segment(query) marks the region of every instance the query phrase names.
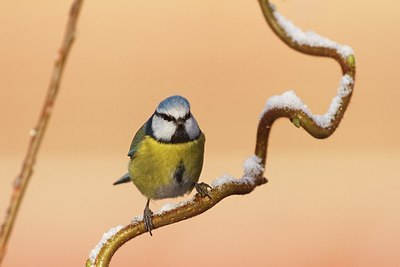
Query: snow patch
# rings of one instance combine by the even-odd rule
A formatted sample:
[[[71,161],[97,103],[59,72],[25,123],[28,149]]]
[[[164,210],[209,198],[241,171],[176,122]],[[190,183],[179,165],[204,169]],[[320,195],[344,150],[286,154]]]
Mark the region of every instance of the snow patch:
[[[135,216],[131,221],[131,224],[137,223],[143,221],[143,215],[137,215],[139,216]]]
[[[245,160],[244,165],[244,176],[247,177],[254,177],[259,175],[263,173],[264,169],[264,168],[261,163],[262,159],[255,155],[254,155]]]
[[[325,128],[329,127],[334,118],[342,104],[343,98],[347,96],[351,93],[351,86],[354,81],[350,75],[347,74],[342,77],[337,93],[337,94],[332,100],[328,110],[326,114],[320,115],[313,115],[311,111],[301,100],[293,91],[287,91],[282,94],[283,95],[273,96],[269,98],[263,111],[260,118],[262,118],[266,112],[270,110],[277,109],[283,109],[285,108],[293,110],[299,110],[305,113],[315,121],[318,126]]]
[[[254,178],[259,175],[263,173],[264,169],[261,163],[261,159],[254,155],[245,160],[244,165],[244,174],[242,178],[238,179],[228,174],[225,174],[220,177],[219,177],[213,181],[212,185],[213,189],[224,185],[229,183],[233,183],[254,184]]]
[[[108,232],[104,233],[100,242],[98,243],[94,249],[92,249],[89,255],[89,258],[92,263],[94,263],[97,256],[99,252],[105,243],[111,238],[119,231],[124,227],[121,225],[119,225],[115,227],[110,229]]]
[[[161,208],[158,213],[162,214],[163,213],[167,212],[177,207],[178,205],[174,203],[168,203],[164,204]]]
[[[216,178],[212,183],[212,187],[214,188],[219,187],[225,184],[237,181],[239,179],[237,179],[232,176],[228,174],[225,174],[220,177]]]
[[[160,215],[174,209],[178,208],[187,204],[192,200],[185,200],[178,203],[167,203],[162,206],[160,210],[155,213],[155,214]]]
[[[345,59],[350,56],[354,54],[353,50],[350,46],[344,45],[339,44],[335,42],[312,31],[305,32],[295,25],[289,20],[282,16],[278,11],[274,10],[273,14],[276,19],[278,23],[284,30],[289,37],[294,41],[300,45],[307,45],[313,47],[324,47],[334,49]]]

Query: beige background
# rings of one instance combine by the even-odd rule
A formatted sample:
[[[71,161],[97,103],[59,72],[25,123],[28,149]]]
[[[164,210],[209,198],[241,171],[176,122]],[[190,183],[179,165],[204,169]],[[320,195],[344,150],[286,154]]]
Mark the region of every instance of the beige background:
[[[79,27],[78,39],[71,54],[51,122],[10,243],[4,266],[82,266],[90,251],[109,227],[128,223],[132,217],[142,213],[146,199],[131,185],[112,187],[111,183],[126,171],[128,146],[135,132],[150,115],[160,100],[172,94],[182,94],[191,101],[193,111],[207,137],[206,156],[202,179],[208,183],[226,172],[240,177],[243,160],[253,153],[258,116],[269,96],[293,89],[315,113],[324,113],[336,91],[340,76],[339,65],[329,59],[309,57],[290,50],[273,34],[264,21],[257,1],[208,0],[204,1],[98,1],[85,1]],[[398,80],[400,37],[399,1],[347,1],[288,0],[276,2],[280,12],[304,29],[311,29],[341,43],[349,44],[355,49],[357,64],[357,82],[352,102],[338,131],[328,140],[315,140],[283,119],[273,128],[266,173],[270,183],[243,197],[231,197],[197,218],[156,230],[153,237],[142,236],[124,246],[115,256],[111,266],[289,266],[400,266],[400,180],[400,142],[398,136],[400,116]],[[61,41],[70,1],[29,1],[15,0],[0,2],[0,128],[0,212],[5,211],[10,195],[12,182],[20,167],[29,140],[28,131],[35,124],[45,95],[54,58]],[[152,210],[158,210],[165,201],[152,202]]]

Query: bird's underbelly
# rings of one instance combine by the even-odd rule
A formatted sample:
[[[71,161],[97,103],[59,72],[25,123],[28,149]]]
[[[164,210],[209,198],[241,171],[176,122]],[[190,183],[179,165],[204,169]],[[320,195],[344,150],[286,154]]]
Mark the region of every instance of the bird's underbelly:
[[[129,172],[133,182],[142,194],[151,199],[157,199],[177,197],[190,192],[198,181],[201,171],[203,163],[204,145],[205,140],[203,135],[198,139],[191,142],[180,144],[167,144],[159,142],[150,137],[145,137],[135,155],[129,165]]]

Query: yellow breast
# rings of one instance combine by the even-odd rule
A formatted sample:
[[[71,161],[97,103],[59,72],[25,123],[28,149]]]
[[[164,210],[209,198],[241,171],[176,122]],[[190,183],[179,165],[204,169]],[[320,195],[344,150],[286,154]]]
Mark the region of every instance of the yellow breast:
[[[173,144],[161,143],[154,139],[148,136],[144,138],[129,165],[129,173],[134,183],[142,194],[151,199],[157,199],[175,197],[183,195],[191,191],[198,180],[202,169],[203,161],[205,138],[203,134],[198,139],[190,142],[179,144]]]

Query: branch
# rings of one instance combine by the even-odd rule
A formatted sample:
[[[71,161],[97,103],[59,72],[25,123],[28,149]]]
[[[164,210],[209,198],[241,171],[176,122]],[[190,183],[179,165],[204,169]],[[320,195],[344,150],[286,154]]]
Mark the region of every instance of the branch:
[[[8,209],[7,210],[4,222],[1,228],[0,237],[0,266],[6,252],[7,243],[11,234],[21,203],[30,179],[32,175],[38,152],[46,130],[59,88],[64,68],[71,48],[75,38],[76,31],[76,27],[83,0],[75,0],[71,7],[63,41],[61,47],[58,52],[53,68],[47,93],[37,125],[30,131],[30,141],[26,155],[21,169],[13,184],[13,190]]]
[[[323,115],[313,115],[311,111],[301,101],[292,91],[286,92],[280,96],[275,96],[269,99],[262,114],[257,133],[256,149],[255,154],[262,159],[263,166],[265,165],[269,133],[272,125],[276,119],[283,117],[289,118],[296,127],[302,127],[313,137],[322,139],[330,136],[336,129],[340,123],[350,101],[354,87],[355,79],[355,58],[352,49],[348,46],[339,44],[315,33],[310,31],[304,32],[276,11],[274,6],[267,0],[259,0],[260,5],[265,18],[269,25],[278,37],[286,44],[293,49],[306,54],[317,56],[330,57],[336,60],[340,64],[343,76],[336,96],[333,98],[327,113]]]
[[[355,76],[355,61],[352,49],[311,32],[304,32],[278,13],[268,0],[258,0],[266,20],[276,35],[290,47],[300,52],[311,55],[330,57],[334,59],[340,64],[343,74],[337,94],[333,99],[327,113],[323,115],[314,115],[291,90],[279,96],[274,96],[269,99],[262,113],[258,127],[255,155],[246,160],[243,178],[237,179],[230,176],[224,176],[217,179],[213,182],[213,188],[210,193],[211,198],[202,198],[196,194],[191,200],[172,205],[168,204],[163,206],[159,212],[155,213],[152,219],[155,228],[157,228],[191,218],[204,212],[211,208],[226,197],[233,195],[241,195],[250,193],[258,186],[268,182],[263,176],[266,159],[268,141],[271,128],[276,119],[283,117],[289,118],[296,127],[302,127],[315,138],[327,138],[336,130],[349,103],[354,86]],[[85,266],[108,266],[114,253],[126,242],[146,232],[142,216],[138,216],[129,224],[125,226],[118,226],[109,230],[103,237],[99,244],[91,251]]]

